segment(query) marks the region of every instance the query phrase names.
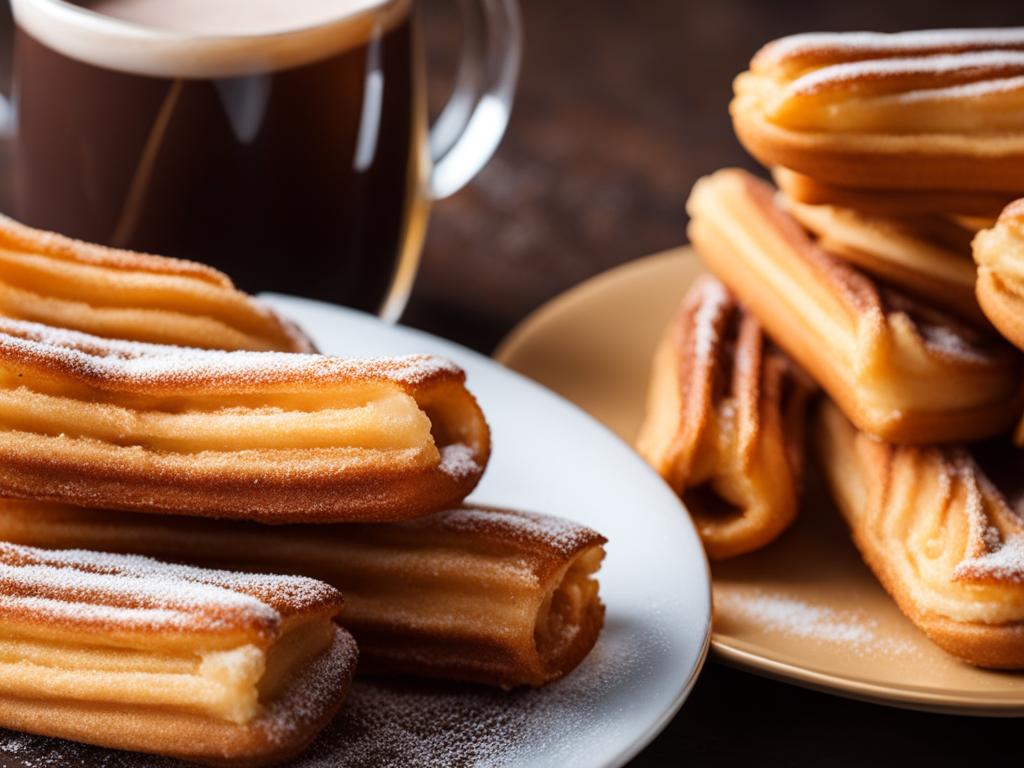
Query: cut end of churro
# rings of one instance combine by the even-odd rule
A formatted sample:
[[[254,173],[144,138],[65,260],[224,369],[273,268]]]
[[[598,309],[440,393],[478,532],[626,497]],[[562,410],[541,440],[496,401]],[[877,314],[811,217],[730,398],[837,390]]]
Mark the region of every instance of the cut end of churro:
[[[0,491],[9,496],[136,510],[255,519],[266,523],[406,519],[441,509],[463,499],[478,482],[489,456],[489,432],[482,413],[464,384],[464,373],[448,361],[430,356],[361,360],[265,352],[220,352],[116,341],[0,318]]]
[[[976,291],[978,300],[987,317],[1003,336],[1020,349],[1024,349],[1024,200],[1018,200],[1006,207],[993,227],[983,230],[977,234],[973,242],[973,254],[977,269]]]
[[[232,573],[162,563],[142,557],[73,550],[46,550],[0,543],[1,616],[5,631],[0,643],[0,726],[105,746],[207,761],[261,764],[298,752],[336,711],[343,698],[355,666],[355,643],[332,623],[341,606],[341,595],[328,585],[305,578]]]
[[[682,497],[712,559],[734,556],[760,548],[778,536],[795,519],[802,470],[804,405],[814,385],[780,352],[768,349],[760,325],[716,279],[705,275],[689,291],[656,353],[648,395],[647,414],[637,440],[637,449]]]
[[[575,557],[544,599],[538,612],[533,637],[543,682],[556,679],[577,666],[592,648],[603,623],[604,607],[598,597],[599,584],[595,577],[605,555],[603,546],[592,546]]]
[[[207,348],[312,352],[312,344],[303,333],[265,304],[236,289],[228,277],[210,267],[192,262],[109,248],[74,240],[54,233],[33,229],[0,215],[0,316],[71,329],[109,338]]]

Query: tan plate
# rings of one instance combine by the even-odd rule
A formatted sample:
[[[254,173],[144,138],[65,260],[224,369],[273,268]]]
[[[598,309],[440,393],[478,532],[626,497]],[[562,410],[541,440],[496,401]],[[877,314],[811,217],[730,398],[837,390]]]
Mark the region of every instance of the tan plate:
[[[910,708],[978,715],[1024,715],[1024,675],[975,669],[945,654],[904,618],[861,561],[834,507],[811,477],[798,523],[774,544],[757,553],[713,566],[715,621],[712,646],[720,658],[753,671],[836,694]],[[703,270],[689,248],[682,248],[625,265],[587,281],[542,307],[510,334],[494,357],[573,401],[631,443],[642,418],[649,365],[658,337],[693,278]]]

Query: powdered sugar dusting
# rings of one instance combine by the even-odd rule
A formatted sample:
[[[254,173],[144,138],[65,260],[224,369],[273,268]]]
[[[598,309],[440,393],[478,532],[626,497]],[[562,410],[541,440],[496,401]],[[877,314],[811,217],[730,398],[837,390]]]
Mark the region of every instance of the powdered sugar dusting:
[[[934,86],[950,85],[947,78],[954,75],[962,80],[979,81],[1024,74],[1024,52],[1010,51],[983,51],[969,53],[908,58],[889,58],[841,63],[815,70],[797,79],[791,86],[794,91],[800,93],[813,93],[828,87],[867,80],[878,80],[915,75],[930,77]]]
[[[1024,89],[1024,75],[1007,78],[984,80],[941,88],[933,88],[911,91],[897,95],[898,103],[913,104],[918,103],[976,99],[990,95],[1008,93],[1016,93]]]
[[[796,638],[838,645],[862,655],[903,655],[915,652],[915,647],[909,642],[879,634],[877,621],[859,612],[839,610],[827,606],[815,605],[782,595],[757,591],[747,592],[728,591],[715,595],[716,611],[734,619],[756,624],[764,630]]]
[[[1017,584],[1024,583],[1024,535],[1009,536],[1004,542],[981,555],[965,559],[956,568],[953,573],[954,579],[977,580],[994,580]]]
[[[477,458],[477,452],[468,445],[461,443],[456,443],[442,446],[440,450],[441,456],[440,471],[457,481],[463,481],[478,475],[484,470]]]
[[[707,279],[701,285],[700,304],[693,321],[693,346],[695,359],[699,362],[707,360],[713,353],[720,340],[718,327],[732,302],[730,295],[724,285],[715,279]]]
[[[255,727],[263,732],[275,743],[285,743],[294,738],[296,734],[306,731],[320,720],[324,712],[337,698],[339,691],[346,689],[355,671],[358,655],[356,643],[350,634],[344,629],[336,628],[335,639],[330,648],[319,658],[299,672],[281,697],[272,703],[261,715]]]
[[[360,379],[386,380],[411,386],[442,376],[461,375],[461,370],[454,363],[432,355],[417,355],[389,358],[350,359],[318,355],[272,352],[216,351],[106,339],[29,322],[0,318],[0,356],[16,362],[56,367],[94,386],[110,389],[124,388],[201,388],[229,387],[244,389],[268,383],[306,382],[313,384]]]
[[[410,525],[427,525],[457,532],[486,536],[490,534],[503,539],[518,541],[527,546],[540,547],[564,557],[569,557],[582,549],[606,541],[597,531],[563,518],[518,511],[468,506],[439,513],[422,522],[415,522]]]
[[[757,57],[768,64],[825,53],[841,58],[914,54],[924,55],[955,51],[1000,50],[1013,50],[1024,49],[1024,28],[979,28],[975,29],[951,29],[925,30],[895,33],[861,32],[820,32],[792,35],[770,43]]]
[[[46,550],[0,543],[0,616],[30,616],[100,630],[113,628],[202,632],[242,626],[265,632],[279,626],[283,616],[321,607],[340,606],[340,595],[330,586],[309,578],[237,573],[163,563],[140,556],[107,554],[77,550]]]

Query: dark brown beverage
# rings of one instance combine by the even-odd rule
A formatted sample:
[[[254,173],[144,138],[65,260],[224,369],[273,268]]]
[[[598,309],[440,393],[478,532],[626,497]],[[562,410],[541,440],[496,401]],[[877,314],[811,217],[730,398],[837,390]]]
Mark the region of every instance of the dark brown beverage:
[[[312,61],[261,54],[257,44],[245,50],[245,63],[234,62],[231,48],[182,57],[182,74],[174,72],[173,56],[142,67],[108,65],[78,51],[61,50],[59,42],[20,22],[16,40],[15,214],[27,223],[96,242],[203,261],[226,271],[244,288],[306,294],[377,312],[389,294],[404,258],[415,260],[420,243],[409,244],[410,227],[419,238],[424,212],[421,169],[423,131],[416,41],[407,5],[385,23],[362,19],[366,34],[348,36],[340,49],[326,49]],[[209,76],[204,76],[202,55],[210,59]]]

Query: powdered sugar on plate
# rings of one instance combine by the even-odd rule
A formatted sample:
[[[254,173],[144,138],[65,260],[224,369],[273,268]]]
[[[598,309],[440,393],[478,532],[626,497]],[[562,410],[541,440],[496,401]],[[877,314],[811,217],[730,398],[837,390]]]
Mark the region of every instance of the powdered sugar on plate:
[[[835,609],[831,607],[813,604],[774,593],[755,591],[732,591],[716,593],[715,598],[716,617],[720,616],[737,621],[754,624],[766,631],[796,638],[841,646],[860,655],[907,655],[915,652],[915,646],[910,642],[880,634],[877,621],[861,612]]]

